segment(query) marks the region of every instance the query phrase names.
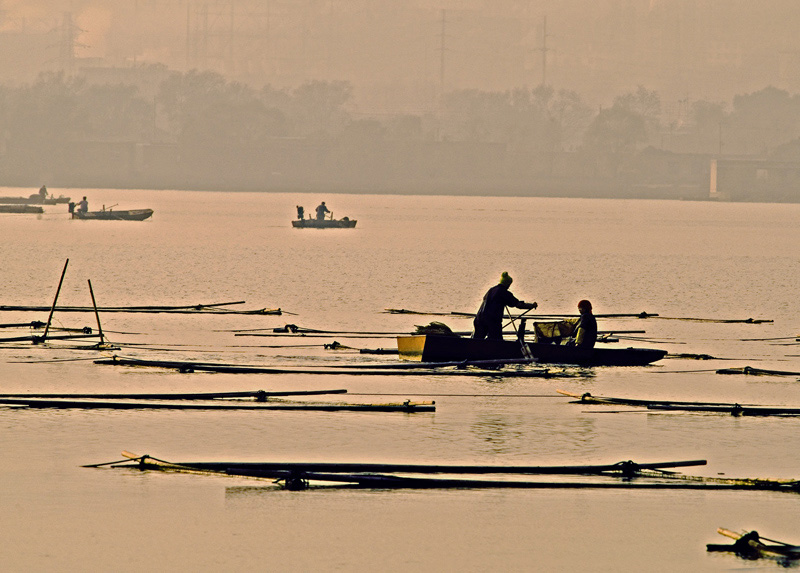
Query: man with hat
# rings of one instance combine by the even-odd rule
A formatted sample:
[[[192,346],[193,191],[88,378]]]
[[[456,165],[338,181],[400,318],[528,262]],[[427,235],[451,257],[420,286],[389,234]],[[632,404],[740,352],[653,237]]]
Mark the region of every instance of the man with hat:
[[[525,309],[535,309],[539,306],[536,302],[528,303],[519,300],[508,290],[513,280],[505,270],[501,275],[499,284],[489,289],[484,296],[481,306],[474,320],[474,330],[472,338],[479,339],[502,340],[502,323],[505,306]]]
[[[580,315],[573,334],[567,342],[567,345],[588,348],[594,348],[597,336],[597,324],[596,319],[592,312],[592,306],[590,301],[586,300],[581,300],[578,304],[578,308]]]

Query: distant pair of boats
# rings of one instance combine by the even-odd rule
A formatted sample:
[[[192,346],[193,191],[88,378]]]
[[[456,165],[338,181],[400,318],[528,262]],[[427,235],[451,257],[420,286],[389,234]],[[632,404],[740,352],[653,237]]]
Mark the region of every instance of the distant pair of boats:
[[[121,220],[140,221],[150,218],[153,213],[153,209],[114,210],[112,206],[107,209],[104,205],[101,211],[81,211],[75,209],[76,205],[72,202],[70,197],[48,195],[47,189],[43,186],[38,193],[26,197],[0,197],[0,213],[39,214],[44,212],[42,205],[68,204],[68,209],[73,219],[96,220]]]
[[[7,205],[45,205],[66,204],[70,202],[70,197],[58,196],[60,197],[48,196],[40,192],[40,193],[33,194],[28,197],[0,197],[0,204]]]

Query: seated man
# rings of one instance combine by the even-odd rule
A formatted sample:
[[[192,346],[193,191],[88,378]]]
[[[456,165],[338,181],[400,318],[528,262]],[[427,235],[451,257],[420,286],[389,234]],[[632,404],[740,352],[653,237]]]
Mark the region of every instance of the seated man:
[[[575,327],[574,333],[567,342],[567,345],[588,348],[594,348],[597,336],[597,324],[596,319],[592,313],[592,306],[589,300],[581,300],[578,304],[578,308],[580,315]]]

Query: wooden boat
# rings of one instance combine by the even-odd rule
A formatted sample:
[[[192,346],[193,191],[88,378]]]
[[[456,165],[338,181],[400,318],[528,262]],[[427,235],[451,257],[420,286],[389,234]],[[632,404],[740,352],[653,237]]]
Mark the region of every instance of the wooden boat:
[[[37,193],[27,197],[0,197],[0,204],[24,204],[45,205],[66,204],[70,202],[70,197],[63,197],[65,196],[55,197],[51,196],[43,199],[41,195]]]
[[[320,220],[316,219],[301,219],[293,220],[291,225],[295,228],[316,228],[320,229],[325,228],[353,228],[356,226],[357,220],[352,220],[347,217],[340,219],[324,219]]]
[[[637,366],[649,364],[665,357],[667,352],[662,350],[638,348],[585,348],[552,344],[525,342],[524,346],[519,340],[478,340],[464,337],[427,334],[425,335],[397,336],[399,355],[401,359],[428,362],[441,362],[470,360],[519,359],[529,357],[533,361],[540,363],[573,364],[585,366]]]
[[[141,221],[151,217],[153,213],[153,209],[120,210],[104,209],[100,211],[83,212],[75,210],[72,214],[72,219],[97,220],[118,220]]]
[[[8,205],[0,205],[0,213],[12,213],[39,214],[43,213],[43,208],[39,206],[30,205],[26,204],[12,204]]]

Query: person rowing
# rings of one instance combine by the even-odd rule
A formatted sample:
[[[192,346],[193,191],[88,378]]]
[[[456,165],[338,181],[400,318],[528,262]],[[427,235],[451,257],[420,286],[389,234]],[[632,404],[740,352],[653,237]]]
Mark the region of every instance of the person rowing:
[[[471,338],[477,339],[502,340],[502,323],[505,307],[513,307],[523,309],[535,309],[539,306],[536,302],[528,303],[517,299],[508,289],[513,281],[512,277],[505,271],[501,273],[500,282],[488,290],[484,296],[483,300],[474,320],[474,331]]]

